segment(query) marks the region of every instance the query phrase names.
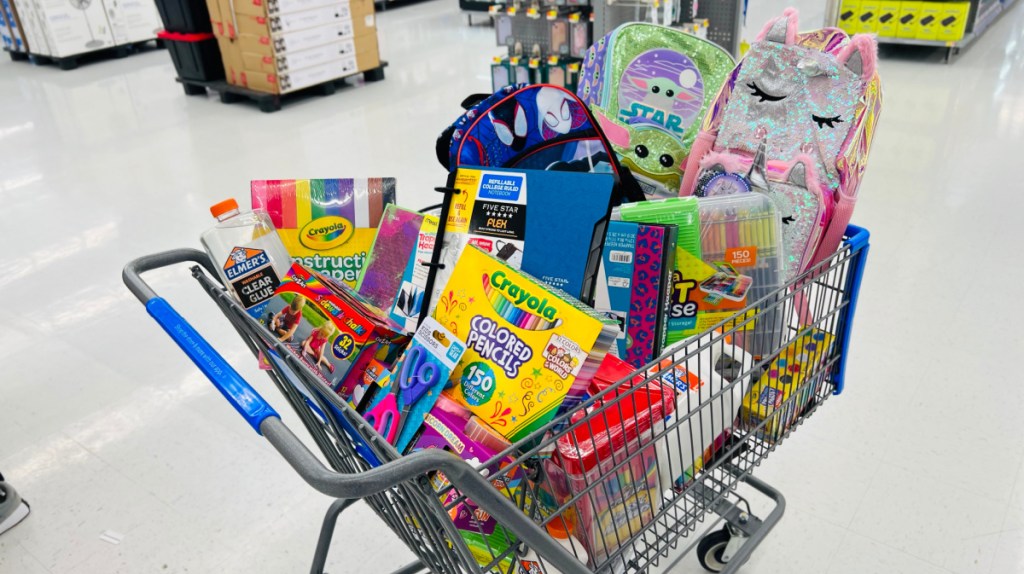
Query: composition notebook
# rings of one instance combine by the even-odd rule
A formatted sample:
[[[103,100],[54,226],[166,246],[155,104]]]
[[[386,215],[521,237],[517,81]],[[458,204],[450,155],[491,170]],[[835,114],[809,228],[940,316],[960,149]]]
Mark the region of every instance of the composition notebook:
[[[591,309],[562,291],[552,288],[471,245],[465,248],[439,298],[434,317],[466,344],[466,350],[451,375],[448,396],[466,406],[492,428],[513,441],[521,439],[580,402],[618,331],[616,322]]]
[[[437,260],[445,266],[438,269],[430,305],[436,304],[439,289],[446,284],[452,269],[466,245],[473,245],[513,267],[525,271],[550,286],[555,287],[586,303],[591,303],[603,240],[613,200],[613,194],[617,181],[615,175],[561,171],[521,170],[497,168],[460,168],[450,175],[449,187],[458,191],[446,197],[439,234],[443,239],[438,246],[442,253]]]
[[[669,310],[672,292],[672,276],[674,269],[677,229],[674,225],[645,224],[621,221],[611,221],[606,235],[595,295],[595,309],[618,321],[620,331],[616,343],[612,350],[615,355],[635,368],[643,367],[659,355],[666,344]]]
[[[699,211],[697,197],[684,197],[625,204],[613,210],[612,219],[640,223],[674,225],[677,229],[676,249],[674,255],[674,267],[671,283],[672,296],[666,319],[667,327],[667,343],[672,344],[698,332],[696,328],[697,318],[697,307],[688,301],[688,286],[682,266],[688,256],[699,260],[701,256],[701,240]]]

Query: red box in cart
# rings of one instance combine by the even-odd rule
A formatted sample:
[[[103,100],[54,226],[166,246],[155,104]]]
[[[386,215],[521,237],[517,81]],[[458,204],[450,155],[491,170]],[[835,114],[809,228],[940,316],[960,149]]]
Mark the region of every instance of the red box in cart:
[[[627,383],[590,409],[573,417],[573,424],[586,415],[588,420],[558,440],[555,463],[565,472],[569,495],[590,492],[575,503],[577,518],[574,535],[581,540],[597,563],[602,562],[635,532],[652,519],[661,502],[656,451],[652,432],[675,408],[673,389],[654,381],[643,383],[641,376],[637,388]],[[623,463],[622,467],[613,472],[614,467]]]

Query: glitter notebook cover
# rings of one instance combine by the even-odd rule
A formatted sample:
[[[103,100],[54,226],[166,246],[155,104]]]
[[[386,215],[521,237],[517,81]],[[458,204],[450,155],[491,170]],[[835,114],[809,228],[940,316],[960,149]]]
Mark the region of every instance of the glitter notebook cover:
[[[418,323],[429,268],[420,264],[429,261],[433,250],[439,221],[436,216],[422,214],[392,205],[387,205],[359,281],[357,291],[379,308],[388,310],[391,318],[410,332],[415,331]]]

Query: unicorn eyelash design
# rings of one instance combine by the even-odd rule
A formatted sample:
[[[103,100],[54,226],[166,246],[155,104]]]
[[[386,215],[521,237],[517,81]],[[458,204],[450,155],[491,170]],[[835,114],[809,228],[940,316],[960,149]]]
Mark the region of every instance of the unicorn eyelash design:
[[[831,129],[833,129],[837,126],[835,124],[843,123],[844,121],[840,116],[828,117],[823,117],[816,115],[812,114],[812,120],[816,123],[821,130],[826,126]]]
[[[777,96],[767,93],[756,84],[756,82],[747,83],[747,87],[752,90],[751,94],[755,97],[760,98],[759,102],[776,102],[784,99],[788,96]]]

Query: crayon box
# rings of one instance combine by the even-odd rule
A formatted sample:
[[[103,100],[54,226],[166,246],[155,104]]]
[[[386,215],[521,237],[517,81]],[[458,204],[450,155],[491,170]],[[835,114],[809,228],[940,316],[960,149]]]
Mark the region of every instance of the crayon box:
[[[335,283],[295,262],[271,299],[261,320],[274,336],[284,343],[318,375],[322,382],[347,400],[358,383],[362,382],[364,372],[374,359],[389,367],[409,341],[409,337],[380,310],[364,301],[346,287]]]

